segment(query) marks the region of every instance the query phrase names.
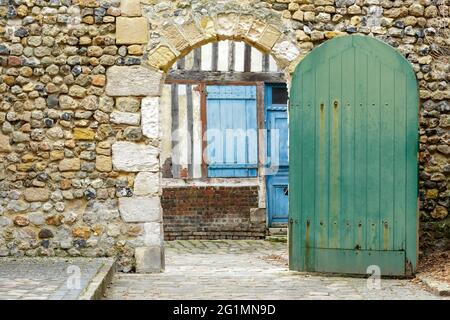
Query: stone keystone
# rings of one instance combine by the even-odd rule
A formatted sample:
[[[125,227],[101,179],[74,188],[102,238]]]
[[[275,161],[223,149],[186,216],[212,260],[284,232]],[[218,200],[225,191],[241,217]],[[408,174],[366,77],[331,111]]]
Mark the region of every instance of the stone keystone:
[[[261,46],[266,50],[270,50],[272,48],[279,38],[281,34],[274,26],[269,25],[265,30],[263,34],[257,43]]]

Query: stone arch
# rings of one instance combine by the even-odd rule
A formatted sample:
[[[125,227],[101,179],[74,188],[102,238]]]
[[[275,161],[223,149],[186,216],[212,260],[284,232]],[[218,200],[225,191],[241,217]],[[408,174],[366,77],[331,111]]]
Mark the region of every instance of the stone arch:
[[[192,1],[190,10],[186,10],[185,14],[166,18],[160,17],[163,22],[150,31],[150,39],[144,57],[145,63],[152,69],[167,71],[174,62],[194,49],[210,42],[225,40],[243,41],[266,53],[271,54],[282,69],[286,70],[302,56],[290,23],[283,21],[279,14],[266,7],[263,3],[256,1],[227,1],[222,3],[214,1]],[[155,12],[158,5],[143,5],[143,14],[151,21],[155,21]]]
[[[284,71],[287,82],[298,61],[308,52],[301,52],[289,21],[283,21],[279,14],[271,10],[263,3],[256,1],[226,1],[222,2],[193,0],[186,3],[186,7],[180,14],[169,14],[173,2],[140,5],[127,17],[127,9],[122,7],[122,16],[116,19],[116,41],[120,44],[133,44],[138,43],[145,46],[141,66],[113,66],[108,69],[106,93],[111,96],[141,96],[140,123],[144,139],[135,142],[117,141],[112,146],[112,161],[115,170],[131,175],[134,180],[133,196],[119,198],[119,210],[123,220],[127,223],[141,223],[145,226],[143,240],[135,246],[136,272],[156,272],[164,270],[164,255],[162,210],[160,201],[161,191],[161,176],[159,159],[161,132],[159,123],[160,97],[165,79],[165,75],[173,63],[194,49],[208,43],[223,40],[243,41],[265,53],[272,55],[278,65]],[[129,29],[130,25],[141,28],[131,35]],[[122,6],[130,1],[122,1]]]

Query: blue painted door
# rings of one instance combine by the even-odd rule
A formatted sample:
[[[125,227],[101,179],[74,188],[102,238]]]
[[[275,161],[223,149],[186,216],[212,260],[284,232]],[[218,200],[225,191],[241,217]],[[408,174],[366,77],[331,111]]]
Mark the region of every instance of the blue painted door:
[[[269,226],[275,226],[286,225],[288,221],[288,174],[289,170],[288,153],[288,132],[287,109],[287,90],[285,86],[281,85],[266,85],[265,92],[266,126],[267,130],[266,155],[266,178],[267,198],[266,196]]]
[[[208,170],[208,177],[257,177],[257,123],[256,100],[256,86],[234,86],[230,85],[214,86],[206,86],[207,101],[206,110],[207,133],[206,134],[207,144],[206,151]]]

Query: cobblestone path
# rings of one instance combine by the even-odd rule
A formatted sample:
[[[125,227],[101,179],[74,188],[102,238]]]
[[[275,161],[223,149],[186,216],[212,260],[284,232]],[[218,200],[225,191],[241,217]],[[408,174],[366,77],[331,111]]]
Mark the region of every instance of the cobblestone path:
[[[77,299],[104,263],[104,259],[72,258],[25,258],[0,258],[0,300],[70,300]],[[80,282],[72,276],[78,277]]]
[[[330,276],[321,276],[289,271],[287,267],[287,250],[286,243],[262,241],[229,240],[224,241],[174,241],[166,242],[166,272],[159,274],[116,274],[106,293],[106,299],[281,299],[439,299],[410,280],[381,279],[381,289],[368,289],[367,279]]]

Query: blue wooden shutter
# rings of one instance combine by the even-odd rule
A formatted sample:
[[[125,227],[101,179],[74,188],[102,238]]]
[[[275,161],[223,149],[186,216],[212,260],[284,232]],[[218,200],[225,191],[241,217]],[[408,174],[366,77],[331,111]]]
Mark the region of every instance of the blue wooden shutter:
[[[257,127],[256,104],[256,86],[207,86],[207,148],[206,152],[208,163],[208,177],[251,177],[257,175]]]

